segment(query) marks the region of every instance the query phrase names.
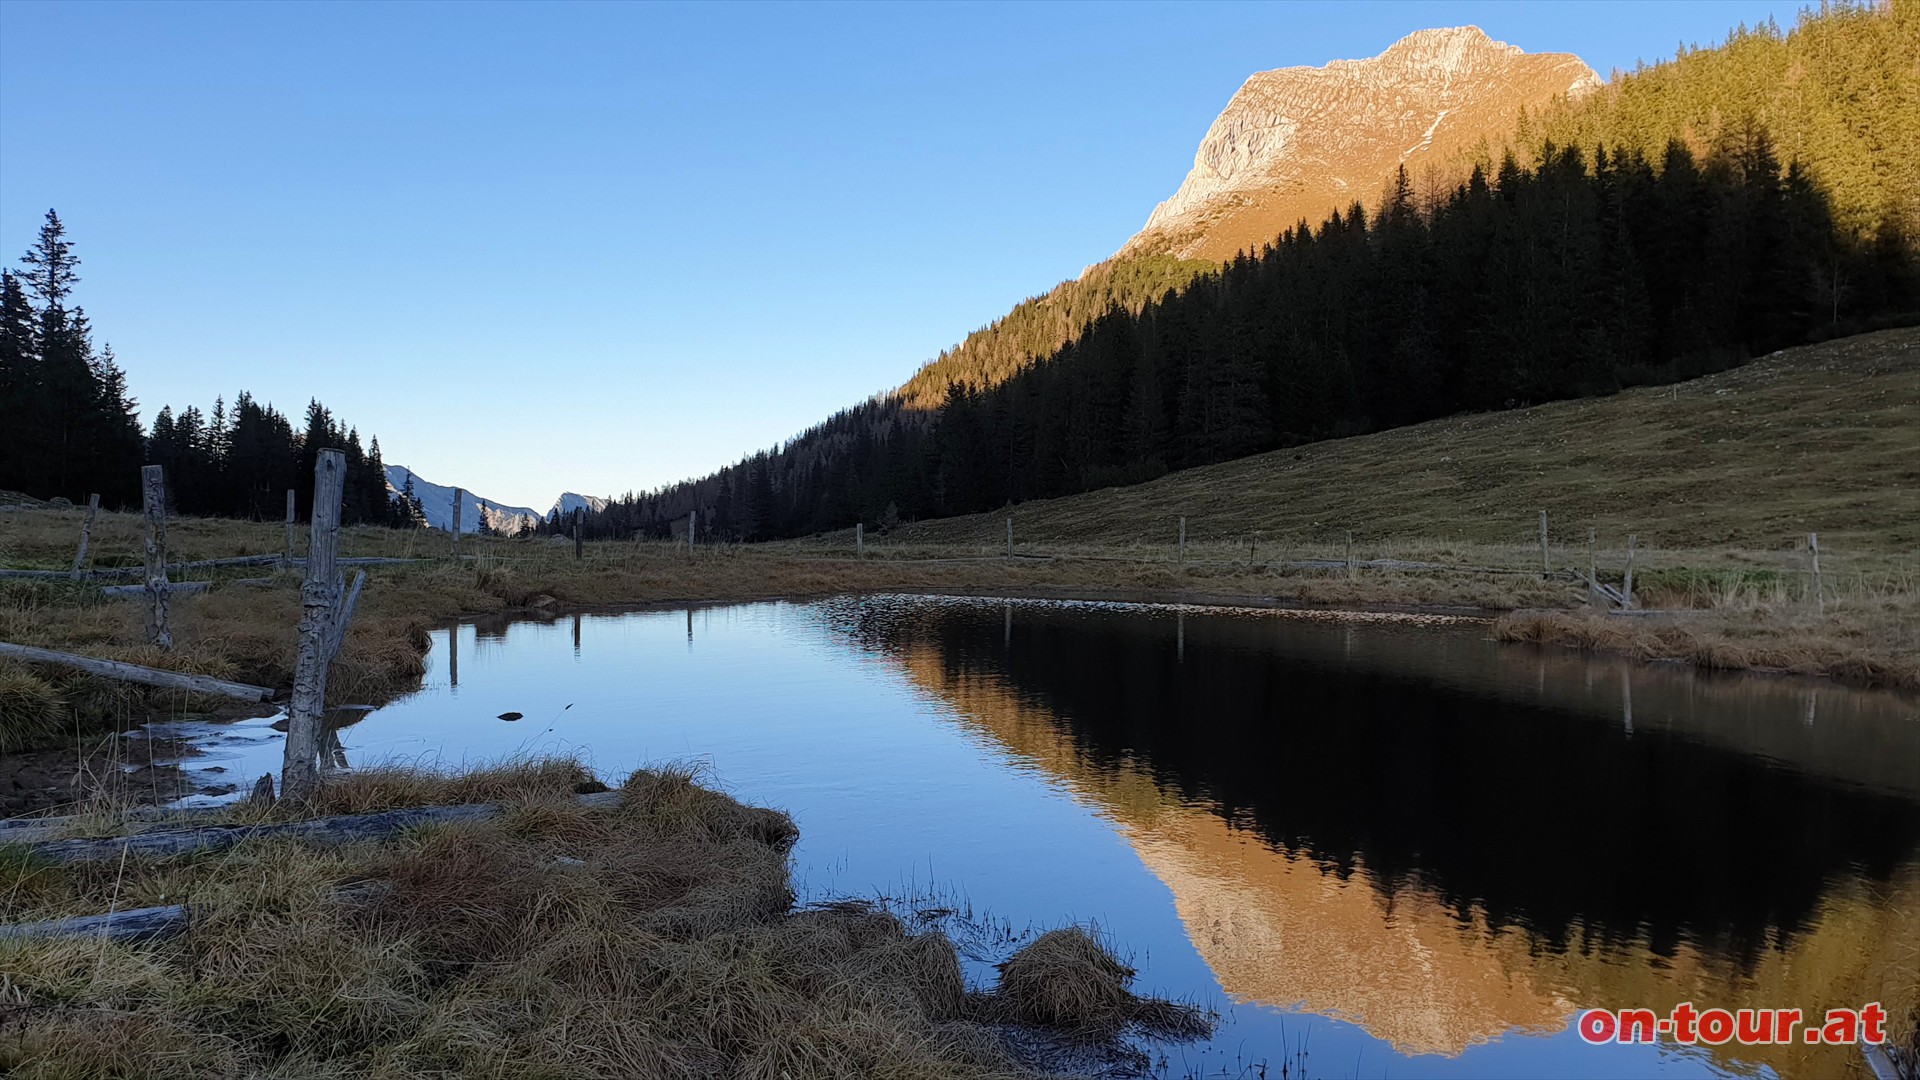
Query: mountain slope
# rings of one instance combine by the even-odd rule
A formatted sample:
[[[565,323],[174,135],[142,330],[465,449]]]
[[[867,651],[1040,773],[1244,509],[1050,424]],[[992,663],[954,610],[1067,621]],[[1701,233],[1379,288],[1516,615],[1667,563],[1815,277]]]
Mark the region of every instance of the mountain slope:
[[[1175,473],[1145,484],[1021,504],[1012,511],[1017,537],[1025,544],[1169,545],[1185,515],[1191,542],[1244,541],[1258,531],[1266,544],[1340,544],[1349,528],[1364,545],[1391,538],[1527,544],[1535,534],[1539,509],[1550,510],[1554,546],[1584,547],[1587,527],[1598,528],[1602,545],[1619,547],[1631,531],[1650,547],[1789,547],[1812,531],[1836,551],[1909,552],[1920,538],[1920,331],[1903,328],[1788,349],[1740,368],[1666,387],[1630,390],[1612,396],[1447,418],[1359,437],[1325,441]],[[1005,541],[1004,511],[904,525],[896,534],[908,542],[997,545]]]
[[[1156,254],[1223,261],[1246,249],[1254,251],[1303,219],[1314,221],[1357,200],[1371,211],[1379,202],[1383,185],[1402,164],[1416,177],[1485,142],[1496,143],[1506,138],[1523,109],[1535,109],[1559,97],[1585,94],[1601,84],[1591,68],[1570,53],[1527,54],[1470,26],[1417,31],[1371,59],[1335,61],[1323,67],[1291,67],[1255,73],[1235,94],[1200,144],[1192,169],[1176,193],[1156,208],[1144,228],[1121,249],[1121,256]]]
[[[385,470],[389,492],[396,496],[405,491],[410,479],[414,496],[419,500],[428,526],[449,531],[452,526],[454,488],[429,482],[402,465],[388,465]],[[461,532],[469,534],[478,532],[483,515],[489,528],[498,533],[516,534],[524,525],[537,525],[542,516],[530,508],[501,505],[462,488]]]

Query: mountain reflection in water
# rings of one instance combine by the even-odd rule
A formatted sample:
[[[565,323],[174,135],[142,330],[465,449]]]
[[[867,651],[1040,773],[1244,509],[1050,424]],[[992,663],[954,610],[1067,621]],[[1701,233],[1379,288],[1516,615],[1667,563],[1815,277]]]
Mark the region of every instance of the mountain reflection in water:
[[[1680,1002],[1817,1009],[1883,999],[1896,1017],[1915,1008],[1912,942],[1920,942],[1920,727],[1909,701],[1800,680],[1710,674],[1556,650],[1491,645],[1480,633],[1440,632],[1375,618],[1361,635],[1307,612],[1241,617],[1196,611],[1106,613],[1079,606],[867,597],[825,605],[829,624],[900,667],[965,723],[1057,778],[1121,827],[1144,864],[1170,888],[1190,939],[1235,999],[1350,1018],[1406,1054],[1452,1054],[1513,1029],[1560,1029],[1577,1007],[1669,1007]],[[1800,1047],[1719,1047],[1725,1059],[1770,1064],[1790,1074],[1831,1072],[1846,1051]]]

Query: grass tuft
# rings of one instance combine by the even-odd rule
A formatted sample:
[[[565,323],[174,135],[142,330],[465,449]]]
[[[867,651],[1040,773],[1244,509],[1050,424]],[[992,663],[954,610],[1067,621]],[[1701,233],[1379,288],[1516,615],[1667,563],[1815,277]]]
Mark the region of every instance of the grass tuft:
[[[795,910],[787,854],[796,834],[786,815],[745,806],[699,784],[689,768],[638,771],[607,803],[582,804],[573,791],[592,780],[577,761],[521,762],[456,775],[374,770],[323,787],[322,806],[346,812],[494,797],[505,815],[326,849],[261,839],[215,855],[97,865],[49,865],[21,851],[0,861],[0,917],[22,920],[186,900],[196,913],[191,934],[139,947],[74,940],[0,940],[9,999],[0,1010],[0,1072],[19,1077],[478,1076],[657,1077],[1032,1077],[1003,1040],[1001,1025],[1018,1022],[1091,1036],[1180,1009],[1127,993],[1132,973],[1082,930],[1051,932],[1008,960],[997,994],[968,994],[956,945],[940,931],[912,932],[895,916],[862,903]]]

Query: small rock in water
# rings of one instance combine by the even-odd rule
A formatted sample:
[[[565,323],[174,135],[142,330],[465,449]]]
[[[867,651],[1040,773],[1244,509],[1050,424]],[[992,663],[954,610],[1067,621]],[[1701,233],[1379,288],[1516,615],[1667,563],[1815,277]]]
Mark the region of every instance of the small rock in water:
[[[518,712],[510,712],[499,714],[498,719],[505,721],[516,721],[522,718],[523,714]]]

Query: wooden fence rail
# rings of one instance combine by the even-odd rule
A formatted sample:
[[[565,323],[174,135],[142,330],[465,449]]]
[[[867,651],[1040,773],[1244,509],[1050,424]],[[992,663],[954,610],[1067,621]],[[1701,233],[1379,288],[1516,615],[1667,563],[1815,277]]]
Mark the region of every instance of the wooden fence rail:
[[[60,665],[111,678],[165,688],[232,697],[250,701],[268,701],[276,695],[271,689],[203,676],[151,668],[118,661],[105,660],[30,646],[0,642],[0,657],[10,657],[31,662]]]

